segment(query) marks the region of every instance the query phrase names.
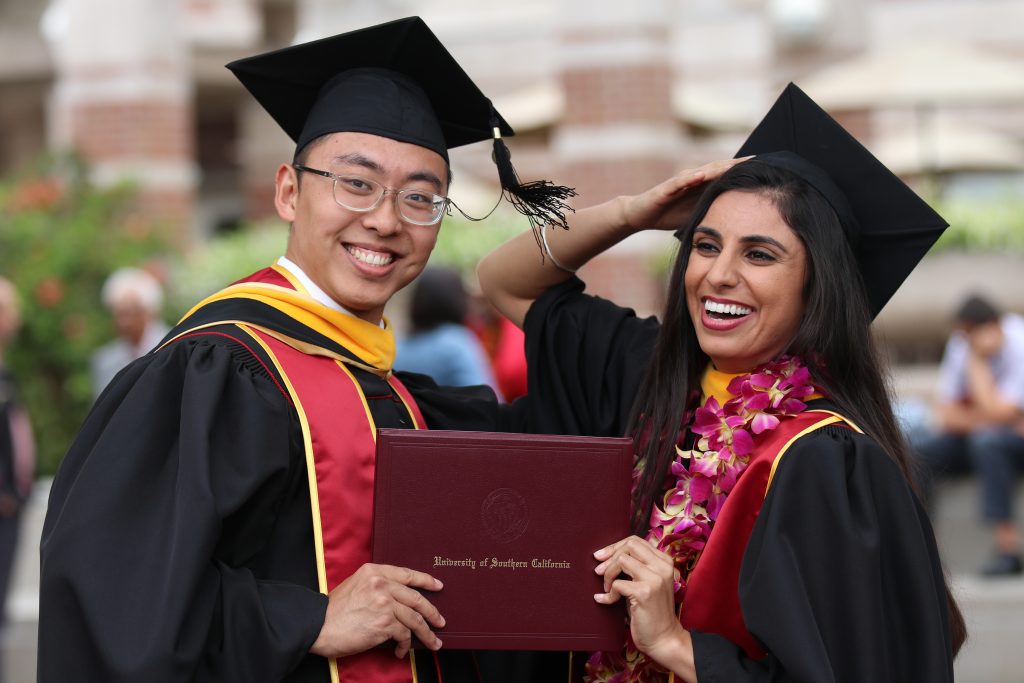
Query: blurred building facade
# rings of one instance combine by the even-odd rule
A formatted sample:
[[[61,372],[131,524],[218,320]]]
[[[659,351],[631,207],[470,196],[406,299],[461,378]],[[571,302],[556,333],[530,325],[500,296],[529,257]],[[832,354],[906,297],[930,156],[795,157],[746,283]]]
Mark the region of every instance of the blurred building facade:
[[[143,210],[189,243],[239,222],[271,216],[274,170],[291,156],[291,143],[222,66],[237,57],[412,14],[422,16],[518,131],[510,146],[522,178],[548,177],[579,188],[581,206],[637,191],[677,170],[732,154],[787,81],[802,85],[885,161],[907,176],[966,173],[1018,183],[1024,163],[1024,0],[648,0],[639,4],[607,0],[521,0],[515,3],[474,0],[131,0],[6,0],[0,7],[0,173],[16,169],[43,149],[74,149],[90,160],[98,183],[130,178],[140,186]],[[667,235],[640,235],[587,266],[581,273],[593,289],[650,314],[660,306],[659,255],[673,247]],[[487,144],[453,151],[454,198],[471,212],[485,212],[497,197]],[[935,297],[902,305],[898,296],[881,320],[893,329],[922,330],[916,314],[928,306],[936,345],[946,319],[935,321]],[[995,296],[1010,307],[1024,308],[1003,291]],[[940,302],[943,314],[956,301]]]

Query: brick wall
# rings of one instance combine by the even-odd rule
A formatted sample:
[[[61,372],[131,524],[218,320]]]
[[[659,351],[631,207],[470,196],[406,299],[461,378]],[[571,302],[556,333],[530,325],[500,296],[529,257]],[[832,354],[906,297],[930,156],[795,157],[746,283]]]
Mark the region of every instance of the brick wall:
[[[193,124],[191,107],[186,102],[146,101],[126,102],[91,102],[74,106],[72,113],[73,136],[78,150],[94,161],[134,159],[190,161],[194,154],[192,139]]]
[[[559,167],[559,180],[578,189],[577,206],[593,205],[621,195],[640,192],[670,176],[679,167],[684,133],[673,112],[671,96],[673,79],[669,27],[651,14],[624,12],[612,4],[598,2],[590,11],[601,19],[580,23],[569,17],[561,35],[563,68],[559,77],[566,96],[565,113],[553,135],[553,154]],[[621,245],[592,260],[580,273],[591,292],[648,315],[658,311],[663,301],[663,283],[656,267],[658,257],[647,240]]]
[[[49,138],[55,148],[76,150],[90,162],[94,181],[103,186],[128,181],[138,188],[135,217],[169,231],[181,244],[192,240],[198,178],[194,140],[193,83],[187,44],[178,4],[153,0],[136,0],[129,4],[114,0],[65,0],[63,33],[49,36],[54,57],[55,79]]]

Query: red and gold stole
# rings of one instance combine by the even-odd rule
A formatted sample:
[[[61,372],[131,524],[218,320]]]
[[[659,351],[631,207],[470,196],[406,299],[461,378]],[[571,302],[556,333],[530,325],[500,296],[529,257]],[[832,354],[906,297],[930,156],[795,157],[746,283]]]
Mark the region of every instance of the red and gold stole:
[[[748,542],[773,476],[783,455],[798,438],[828,425],[839,424],[861,431],[836,413],[811,408],[784,420],[774,429],[762,436],[755,453],[730,494],[717,519],[715,528],[687,580],[687,593],[681,609],[680,621],[685,628],[721,635],[744,649],[749,657],[760,659],[766,654],[744,625],[738,589],[741,565]],[[705,376],[703,386],[705,395],[728,400],[728,394],[724,388],[731,376],[713,372]],[[821,398],[818,393],[809,398]]]
[[[357,375],[367,371],[382,380],[403,403],[414,428],[425,428],[424,420],[410,393],[391,373],[395,350],[394,336],[386,320],[384,328],[331,309],[315,301],[286,269],[273,265],[206,298],[187,314],[186,319],[204,306],[229,299],[249,299],[263,303],[350,351],[349,355],[292,337],[281,330],[243,320],[218,320],[199,327],[234,324],[257,343],[272,360],[297,413],[302,430],[308,474],[319,590],[326,594],[370,560],[376,429],[375,421]],[[329,662],[332,683],[373,681],[387,683],[415,681],[415,659],[396,660],[390,650],[374,650]],[[175,338],[196,333],[197,328],[190,328]]]

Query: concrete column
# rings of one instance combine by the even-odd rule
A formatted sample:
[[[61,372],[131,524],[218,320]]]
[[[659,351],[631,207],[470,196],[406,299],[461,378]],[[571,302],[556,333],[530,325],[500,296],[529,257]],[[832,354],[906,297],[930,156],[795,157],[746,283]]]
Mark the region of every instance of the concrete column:
[[[567,180],[578,187],[584,202],[602,201],[622,193],[641,190],[673,170],[683,142],[681,128],[674,119],[671,103],[670,28],[670,3],[663,0],[627,4],[613,0],[564,0],[560,5],[561,44],[560,49],[561,78],[566,96],[565,117],[554,135],[553,147]]]
[[[563,0],[560,4],[560,71],[566,99],[565,116],[553,135],[553,153],[561,169],[558,181],[575,186],[580,194],[576,202],[579,207],[598,203],[622,194],[638,192],[670,176],[678,167],[685,136],[673,113],[671,97],[672,74],[670,45],[673,3],[663,0],[629,4],[613,0]],[[656,250],[672,248],[664,235],[644,235],[631,239],[590,263],[582,273],[591,290],[646,313],[660,308],[661,282],[652,276]]]
[[[274,218],[277,214],[274,206],[275,176],[278,165],[292,161],[295,145],[263,108],[252,98],[246,95],[246,99],[240,110],[240,152],[242,164],[245,216],[250,219],[258,220]]]
[[[190,240],[197,179],[193,140],[192,91],[188,45],[185,39],[181,0],[54,0],[47,12],[46,27],[57,67],[50,135],[51,147],[75,149],[91,162],[95,181],[103,186],[130,179],[140,187],[137,207],[142,218],[161,226],[182,241]]]

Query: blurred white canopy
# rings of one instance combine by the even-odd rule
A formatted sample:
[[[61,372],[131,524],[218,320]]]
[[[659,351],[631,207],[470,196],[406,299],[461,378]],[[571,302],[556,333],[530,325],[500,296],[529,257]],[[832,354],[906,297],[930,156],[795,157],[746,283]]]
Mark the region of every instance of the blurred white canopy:
[[[798,83],[822,107],[829,110],[845,110],[942,104],[1002,103],[1024,102],[1024,69],[1016,64],[967,46],[935,42],[918,42],[864,53],[851,59],[825,68]]]
[[[998,170],[1012,171],[1024,168],[1024,149],[1012,136],[962,123],[941,120],[927,126],[927,130],[906,129],[878,136],[871,145],[872,152],[897,175],[910,175],[919,173],[976,170]]]
[[[514,130],[522,132],[544,128],[555,124],[565,113],[565,96],[561,85],[553,79],[538,82],[526,88],[495,98],[494,105]]]
[[[737,99],[711,86],[686,80],[674,84],[672,92],[672,104],[675,115],[681,120],[690,124],[717,131],[750,131],[759,120]]]

